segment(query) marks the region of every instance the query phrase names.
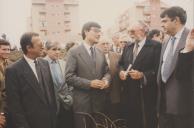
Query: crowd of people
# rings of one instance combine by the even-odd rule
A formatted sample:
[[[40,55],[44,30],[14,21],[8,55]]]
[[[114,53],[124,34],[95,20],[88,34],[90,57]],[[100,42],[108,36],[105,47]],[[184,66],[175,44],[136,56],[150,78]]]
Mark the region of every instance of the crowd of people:
[[[9,61],[10,47],[10,42],[0,38],[0,128],[110,128],[184,128],[194,128],[194,62],[194,29],[189,29],[185,26],[187,19],[187,15],[184,9],[177,6],[165,9],[161,14],[161,26],[163,30],[154,29],[150,30],[149,26],[142,21],[138,21],[130,25],[128,29],[128,34],[131,40],[117,33],[113,34],[112,41],[101,34],[101,26],[95,22],[88,22],[83,25],[81,33],[83,40],[80,44],[71,43],[67,45],[67,56],[62,59],[61,52],[61,43],[53,41],[46,41],[44,45],[38,33],[32,32],[27,32],[22,35],[20,39],[20,43],[23,56],[15,62]],[[122,126],[118,125],[118,120],[122,120],[125,124]],[[97,114],[103,115],[104,119],[98,120]]]

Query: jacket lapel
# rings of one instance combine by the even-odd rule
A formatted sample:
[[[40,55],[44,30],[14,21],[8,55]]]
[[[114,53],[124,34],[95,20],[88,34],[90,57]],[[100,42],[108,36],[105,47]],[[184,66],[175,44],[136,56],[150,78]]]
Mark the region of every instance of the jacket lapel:
[[[161,68],[163,63],[163,59],[164,53],[167,47],[170,37],[166,39],[166,42],[165,40],[162,46],[160,57],[160,61],[158,71],[157,77],[157,81],[158,85],[160,85],[161,79]]]
[[[60,67],[63,77],[64,79],[65,77],[65,61],[61,60],[58,60]]]
[[[174,56],[172,63],[172,67],[170,72],[172,72],[169,74],[172,74],[176,66],[177,61],[180,50],[184,48],[186,41],[187,36],[189,32],[189,30],[188,29],[184,29],[184,30],[178,43],[177,47],[175,51]]]
[[[91,57],[87,51],[83,44],[82,43],[79,47],[79,55],[80,57],[85,63],[88,67],[88,68],[92,69],[92,67],[95,67],[94,63]]]
[[[127,67],[126,67],[127,69],[128,65],[133,63],[133,53],[134,43],[132,43],[127,47],[126,52],[126,57],[124,57],[128,59],[126,60],[127,62]]]
[[[142,62],[140,61],[146,57],[144,56],[147,56],[148,51],[147,51],[150,46],[151,46],[149,40],[146,40],[146,41],[144,45],[137,56],[135,62],[134,60],[134,65],[139,64],[137,63]]]
[[[36,93],[45,104],[46,102],[46,101],[43,94],[37,79],[34,73],[29,65],[24,58],[22,59],[23,63],[23,67],[22,65],[24,75],[23,77],[25,78],[28,83],[28,85],[30,85]]]
[[[103,60],[102,55],[104,54],[100,53],[100,50],[99,52],[97,48],[96,50],[96,64],[95,68],[96,66],[96,71],[100,70],[101,66],[101,65],[103,62],[102,63]],[[104,58],[105,58],[105,57],[104,56]],[[107,63],[107,65],[108,65],[108,64]]]

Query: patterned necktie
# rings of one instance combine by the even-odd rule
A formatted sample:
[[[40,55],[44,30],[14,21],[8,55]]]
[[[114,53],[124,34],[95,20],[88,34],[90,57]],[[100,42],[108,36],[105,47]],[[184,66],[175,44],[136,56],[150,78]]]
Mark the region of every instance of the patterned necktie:
[[[133,63],[134,63],[138,54],[138,52],[139,44],[137,43],[135,43],[133,54]]]
[[[162,80],[165,84],[166,83],[171,74],[172,63],[174,55],[174,45],[176,38],[177,37],[172,37],[171,40],[169,49],[167,54],[165,55],[167,55],[165,60],[163,64],[163,65],[161,72]]]

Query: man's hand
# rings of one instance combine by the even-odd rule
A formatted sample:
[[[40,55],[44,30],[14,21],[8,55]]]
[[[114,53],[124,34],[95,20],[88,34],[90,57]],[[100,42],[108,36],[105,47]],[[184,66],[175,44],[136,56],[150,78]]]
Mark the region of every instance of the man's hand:
[[[139,79],[143,78],[144,74],[141,72],[137,70],[133,70],[133,69],[128,72],[128,73],[131,78],[135,80],[139,80]]]
[[[105,86],[105,82],[101,80],[92,80],[90,84],[90,87],[98,89],[100,89]]]
[[[126,80],[127,76],[127,72],[125,71],[120,71],[119,76],[121,80]]]
[[[4,115],[0,115],[0,128],[3,128],[5,124],[6,120],[5,122],[5,116]]]
[[[188,34],[186,42],[185,47],[182,52],[189,52],[193,50],[194,50],[194,30],[193,28],[189,34]]]
[[[99,89],[105,89],[109,87],[109,83],[106,79],[102,79],[102,80],[104,83],[104,85]]]

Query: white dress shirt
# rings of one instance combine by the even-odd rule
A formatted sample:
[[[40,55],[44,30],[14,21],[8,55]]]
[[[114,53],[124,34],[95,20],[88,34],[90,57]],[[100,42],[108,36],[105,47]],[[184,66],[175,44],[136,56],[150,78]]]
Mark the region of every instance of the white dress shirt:
[[[145,43],[146,38],[145,38],[137,44],[139,45],[137,54],[138,55]],[[136,43],[135,45],[134,43],[133,53],[135,49],[135,47]]]
[[[31,59],[24,55],[24,58],[27,62],[31,68],[37,79],[38,81],[38,76],[36,70],[34,61],[36,60]]]
[[[179,32],[178,31],[174,37],[177,38],[176,39],[174,43],[173,53],[174,53],[180,40],[182,34],[185,28],[184,26]],[[163,62],[165,62],[167,56],[167,52],[168,53],[170,49],[170,44],[172,43],[171,40],[172,42],[171,38],[174,38],[172,37],[170,38],[165,51],[163,57]],[[181,43],[181,42],[180,41],[180,43]]]
[[[110,68],[110,60],[108,54],[109,53],[105,54],[105,57],[108,65]]]
[[[91,52],[90,48],[93,47],[94,50],[95,48],[94,44],[93,46],[91,46],[85,42],[83,44],[87,51],[90,56],[91,56]]]

